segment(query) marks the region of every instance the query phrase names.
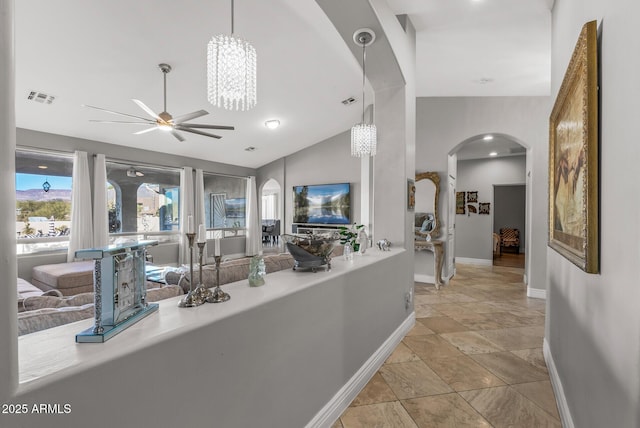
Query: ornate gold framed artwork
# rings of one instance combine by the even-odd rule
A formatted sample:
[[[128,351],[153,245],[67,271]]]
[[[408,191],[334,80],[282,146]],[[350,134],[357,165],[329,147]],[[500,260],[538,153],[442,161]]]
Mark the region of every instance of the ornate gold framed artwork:
[[[598,80],[597,57],[597,23],[593,21],[584,25],[563,80],[550,117],[549,162],[549,246],[588,273],[599,273],[598,227]]]

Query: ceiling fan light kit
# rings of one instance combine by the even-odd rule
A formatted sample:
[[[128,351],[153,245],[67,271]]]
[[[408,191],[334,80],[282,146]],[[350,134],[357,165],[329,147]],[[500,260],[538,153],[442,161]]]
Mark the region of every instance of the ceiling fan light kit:
[[[356,157],[376,156],[377,148],[377,130],[375,124],[369,124],[365,123],[364,113],[365,107],[365,94],[366,56],[365,51],[367,46],[371,45],[375,39],[375,33],[370,28],[363,28],[356,31],[353,36],[355,43],[362,47],[362,66],[363,70],[362,85],[362,122],[353,126],[351,130],[351,156]]]
[[[231,0],[231,35],[222,34],[212,37],[208,44],[207,51],[207,98],[212,105],[229,110],[248,110],[254,107],[257,101],[257,56],[255,48],[247,41],[234,36],[234,1]]]
[[[175,138],[181,142],[186,140],[178,131],[182,131],[204,136],[220,139],[221,136],[202,131],[198,129],[234,130],[234,126],[228,126],[201,124],[185,123],[191,120],[209,114],[204,110],[200,110],[179,116],[175,118],[167,111],[167,100],[166,79],[167,75],[172,69],[169,64],[162,63],[158,65],[163,74],[164,91],[163,92],[164,98],[163,111],[157,114],[144,103],[136,99],[131,100],[135,103],[153,119],[109,110],[102,108],[89,105],[84,105],[86,107],[122,116],[138,119],[138,121],[115,121],[93,120],[90,121],[101,123],[113,123],[143,125],[150,125],[150,127],[134,133],[137,135],[144,134],[156,130],[160,130],[166,132],[170,132]]]

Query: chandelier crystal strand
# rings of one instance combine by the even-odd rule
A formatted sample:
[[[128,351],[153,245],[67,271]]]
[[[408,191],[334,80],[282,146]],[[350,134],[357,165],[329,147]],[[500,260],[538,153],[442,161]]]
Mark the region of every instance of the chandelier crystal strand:
[[[365,51],[366,43],[364,36],[360,36],[359,42],[362,44],[363,52],[363,67],[362,90],[362,123],[353,126],[351,130],[351,156],[356,157],[375,156],[377,149],[377,130],[375,124],[366,124],[364,119],[365,107],[365,86],[366,64],[366,55]]]
[[[257,102],[257,56],[255,48],[247,41],[233,35],[233,0],[232,3],[232,35],[221,34],[213,37],[208,44],[207,55],[208,101],[215,106],[231,110],[248,110],[254,107]]]

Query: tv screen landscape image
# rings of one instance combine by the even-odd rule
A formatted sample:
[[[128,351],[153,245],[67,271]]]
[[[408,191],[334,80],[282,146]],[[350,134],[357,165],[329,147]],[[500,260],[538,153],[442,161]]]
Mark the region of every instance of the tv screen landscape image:
[[[294,196],[294,214],[293,223],[312,224],[350,224],[350,183],[340,183],[338,184],[330,184],[298,186],[293,186]]]

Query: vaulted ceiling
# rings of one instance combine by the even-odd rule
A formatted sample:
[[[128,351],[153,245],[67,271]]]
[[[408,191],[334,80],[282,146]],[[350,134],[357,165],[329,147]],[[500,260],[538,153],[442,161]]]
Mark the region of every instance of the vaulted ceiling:
[[[240,0],[235,2],[235,33],[252,42],[258,53],[258,105],[247,112],[229,111],[210,106],[206,98],[206,44],[213,35],[230,32],[230,0],[184,0],[179,3],[153,0],[90,2],[82,0],[21,0],[16,2],[16,118],[18,127],[255,168],[349,129],[359,118],[361,110],[361,67],[314,0]],[[387,0],[395,14],[408,14],[417,29],[417,96],[549,95],[550,61],[550,0]],[[236,131],[219,131],[221,140],[185,133],[186,141],[180,143],[170,135],[155,131],[137,136],[138,125],[93,123],[90,119],[121,120],[116,116],[81,106],[87,104],[134,115],[146,115],[131,99],[137,98],[159,113],[163,106],[163,85],[158,63],[169,63],[173,69],[167,76],[167,111],[176,116],[204,108],[209,114],[193,122],[235,126]],[[31,90],[56,97],[50,105],[28,100]],[[264,121],[277,118],[282,124],[276,131],[265,128]],[[340,101],[353,96],[357,102],[346,107]],[[255,151],[244,151],[251,145]]]

